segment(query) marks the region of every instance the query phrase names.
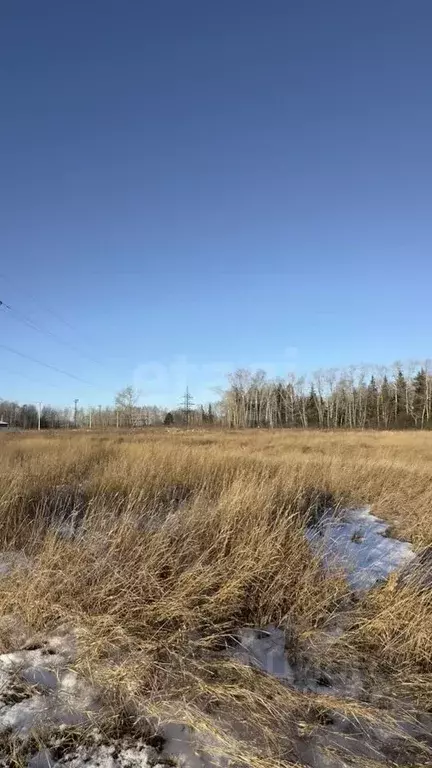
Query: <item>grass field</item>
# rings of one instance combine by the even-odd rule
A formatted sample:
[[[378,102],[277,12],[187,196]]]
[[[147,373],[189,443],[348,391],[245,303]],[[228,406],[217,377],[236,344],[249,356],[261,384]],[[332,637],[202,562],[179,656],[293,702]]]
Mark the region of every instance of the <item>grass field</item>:
[[[407,702],[420,714],[432,713],[432,591],[392,578],[365,594],[353,597],[342,575],[325,573],[319,557],[313,557],[304,534],[306,524],[326,506],[372,505],[373,512],[390,523],[392,535],[410,540],[419,552],[432,545],[432,433],[413,433],[262,431],[239,432],[158,430],[135,433],[83,433],[0,435],[0,550],[24,553],[30,565],[0,578],[0,640],[2,652],[16,650],[16,626],[31,638],[68,624],[78,635],[77,670],[104,690],[104,727],[107,733],[149,728],[148,723],[173,721],[187,724],[212,737],[218,755],[257,768],[308,764],[298,745],[335,715],[398,727],[390,701]],[[240,627],[264,627],[270,623],[285,629],[288,657],[298,662],[305,659],[321,670],[359,668],[363,681],[361,694],[332,696],[282,685],[276,678],[230,660],[222,651]],[[387,757],[386,765],[430,765],[431,753],[425,744],[409,743]],[[81,521],[78,535],[54,532],[52,524],[73,508]],[[382,759],[356,755],[354,749],[349,764],[366,766],[383,765]],[[326,643],[326,631],[337,621],[342,628],[335,642]]]

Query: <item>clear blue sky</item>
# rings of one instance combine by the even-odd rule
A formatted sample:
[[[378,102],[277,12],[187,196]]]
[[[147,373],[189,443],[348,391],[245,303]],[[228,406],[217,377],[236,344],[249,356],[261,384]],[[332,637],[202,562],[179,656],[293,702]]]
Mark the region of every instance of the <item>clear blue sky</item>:
[[[109,402],[117,389],[133,381],[143,389],[143,401],[175,404],[187,380],[197,399],[212,399],[211,387],[223,382],[224,371],[240,366],[267,366],[273,375],[348,364],[431,356],[432,200],[432,4],[429,0],[361,2],[306,0],[181,0],[73,0],[3,0],[0,10],[0,154],[0,298],[37,325],[60,337],[64,345],[2,311],[0,343],[89,381],[89,386],[0,348],[0,397],[68,404],[77,396],[83,405]]]

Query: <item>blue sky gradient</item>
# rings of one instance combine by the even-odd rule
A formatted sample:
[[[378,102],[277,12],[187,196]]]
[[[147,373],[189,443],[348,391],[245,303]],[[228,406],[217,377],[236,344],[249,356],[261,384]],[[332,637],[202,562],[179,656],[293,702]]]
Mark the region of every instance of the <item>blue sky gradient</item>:
[[[110,403],[116,390],[132,381],[143,390],[143,401],[175,405],[187,383],[198,401],[212,399],[226,372],[240,366],[262,366],[275,376],[355,363],[430,357],[432,208],[432,4],[427,0],[349,3],[344,0],[292,2],[288,0],[148,1],[76,0],[72,3],[15,0],[3,3],[0,12],[1,181],[0,190],[0,298],[21,315],[0,310],[0,363],[0,397],[68,404],[77,396],[82,404]],[[12,353],[11,348],[74,375],[86,384]],[[23,318],[61,339],[34,329]]]

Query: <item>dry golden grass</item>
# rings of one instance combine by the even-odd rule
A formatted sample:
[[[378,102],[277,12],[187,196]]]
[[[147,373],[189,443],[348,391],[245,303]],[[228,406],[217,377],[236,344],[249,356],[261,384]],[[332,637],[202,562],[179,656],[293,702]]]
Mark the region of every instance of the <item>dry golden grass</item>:
[[[303,694],[280,685],[276,680],[223,659],[220,650],[239,626],[277,624],[287,629],[292,656],[301,655],[308,643],[341,612],[347,629],[331,651],[322,648],[322,664],[349,663],[352,658],[373,662],[375,673],[392,687],[416,700],[424,708],[432,709],[432,601],[429,592],[407,585],[402,588],[393,580],[369,593],[361,602],[352,606],[344,579],[324,573],[318,560],[313,558],[303,534],[304,522],[324,504],[373,503],[374,512],[390,521],[396,534],[410,539],[418,549],[432,544],[432,433],[242,432],[151,430],[142,433],[2,435],[0,442],[0,550],[25,550],[32,571],[20,570],[0,581],[0,613],[19,616],[31,632],[46,631],[66,622],[77,630],[80,642],[79,668],[104,687],[115,724],[128,711],[142,711],[161,719],[175,719],[213,733],[216,749],[241,764],[262,768],[296,764],[292,743],[302,728],[313,728],[328,709],[372,719],[385,717],[370,703]],[[70,505],[72,496],[84,509],[83,535],[68,539],[54,534],[50,523]],[[230,723],[243,723],[244,739],[230,728]],[[0,638],[7,649],[7,631]]]

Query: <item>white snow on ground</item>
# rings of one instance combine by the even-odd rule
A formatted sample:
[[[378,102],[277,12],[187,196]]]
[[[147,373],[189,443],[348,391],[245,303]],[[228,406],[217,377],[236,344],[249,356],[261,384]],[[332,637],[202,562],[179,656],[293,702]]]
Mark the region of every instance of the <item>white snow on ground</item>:
[[[0,734],[12,730],[24,740],[30,732],[40,726],[80,725],[90,721],[100,710],[95,689],[80,679],[69,667],[74,654],[74,639],[72,635],[54,636],[45,644],[40,647],[0,655]]]
[[[30,648],[0,655],[0,736],[12,732],[24,743],[32,732],[61,730],[68,726],[88,725],[97,721],[100,705],[96,689],[81,679],[70,667],[76,655],[74,634],[62,632],[50,637],[43,643],[35,643]],[[223,763],[209,757],[213,745],[207,739],[198,739],[188,727],[173,723],[168,723],[160,730],[165,740],[163,754],[158,754],[154,749],[135,739],[109,744],[83,745],[69,748],[63,756],[55,758],[55,750],[48,748],[42,750],[30,759],[28,768],[54,768],[62,766],[73,768],[160,768],[173,765],[173,758],[179,767],[204,768]]]
[[[57,729],[96,722],[100,711],[98,692],[70,669],[76,655],[74,634],[60,631],[40,644],[36,643],[20,651],[0,655],[0,736],[12,733],[25,742],[32,731]],[[410,544],[388,537],[388,525],[371,514],[368,508],[343,510],[339,514],[329,511],[306,534],[313,551],[321,556],[325,567],[343,570],[351,587],[356,590],[367,589],[414,560],[415,555]],[[217,744],[209,734],[196,733],[186,726],[176,723],[166,723],[159,730],[165,741],[161,754],[138,739],[125,739],[105,744],[100,741],[86,745],[70,746],[62,755],[60,738],[60,750],[50,747],[29,758],[28,768],[163,768],[174,763],[181,768],[209,768],[216,765],[226,768],[227,760],[218,756]],[[229,658],[278,678],[282,683],[307,693],[316,693],[357,698],[362,693],[362,676],[354,670],[333,674],[331,680],[319,675],[313,669],[290,663],[285,650],[285,633],[272,625],[263,628],[241,628],[228,651]],[[304,740],[299,738],[297,746],[298,758],[313,768],[341,768],[348,763],[327,751],[337,748],[371,759],[375,756],[385,760],[385,746],[395,744],[395,733],[371,731],[365,740],[366,725],[357,724],[357,732],[346,718],[335,717],[332,727],[322,725]],[[18,553],[0,553],[0,576],[9,573],[13,568],[27,566],[28,562]],[[402,731],[413,727],[411,719],[401,722]],[[338,627],[334,627],[330,638],[338,635]],[[417,737],[419,730],[408,734]]]
[[[232,655],[235,660],[248,666],[252,666],[289,684],[294,684],[294,671],[287,658],[285,648],[285,634],[282,630],[270,625],[262,630],[253,628],[244,628],[238,631],[237,644],[232,651]]]
[[[0,577],[7,575],[17,568],[29,566],[29,561],[23,552],[17,551],[12,551],[6,552],[0,551]]]
[[[304,692],[313,692],[322,695],[357,697],[362,690],[362,679],[356,669],[343,670],[340,675],[333,675],[331,680],[327,675],[323,675],[311,665],[289,662],[287,653],[285,633],[279,628],[269,625],[263,629],[251,628],[244,628],[239,631],[236,638],[236,646],[228,648],[228,654],[235,662],[256,668],[269,675],[275,677],[285,684],[296,688]]]
[[[325,695],[357,698],[363,690],[363,680],[358,670],[352,668],[340,670],[340,674],[332,674],[331,679],[327,674],[323,674],[311,664],[289,662],[287,653],[285,633],[279,628],[269,625],[263,629],[251,628],[244,628],[239,630],[236,640],[236,645],[228,649],[228,656],[238,663],[254,667],[267,674],[277,678],[283,683],[304,692],[311,692]],[[328,634],[330,642],[335,640],[334,632]]]
[[[369,589],[378,581],[386,578],[394,571],[399,569],[415,558],[411,543],[394,539],[387,535],[389,528],[388,524],[371,514],[368,507],[361,508],[344,510],[337,514],[332,511],[325,513],[318,524],[308,529],[306,535],[314,551],[322,557],[323,562],[328,569],[342,569],[351,587],[357,590]]]
[[[416,556],[410,543],[393,539],[387,535],[390,526],[369,512],[369,508],[347,509],[337,514],[331,510],[324,514],[316,525],[307,530],[306,535],[312,547],[320,556],[328,569],[342,569],[351,587],[357,590],[369,589],[378,581],[386,578],[394,571],[413,561]],[[357,696],[361,688],[361,682],[353,669],[348,680],[344,672],[343,679],[322,685],[287,660],[285,648],[285,636],[282,630],[270,625],[264,629],[252,628],[243,628],[238,631],[235,647],[229,649],[229,656],[240,663],[256,668],[302,690],[337,695]],[[333,627],[327,639],[331,641],[343,631],[339,627]]]
[[[313,768],[349,768],[354,756],[365,760],[380,760],[389,766],[388,753],[394,753],[410,743],[420,742],[432,744],[432,715],[423,715],[420,719],[414,705],[407,701],[399,703],[389,697],[387,715],[393,714],[393,722],[388,719],[377,723],[358,715],[350,717],[332,711],[328,724],[317,724],[303,736],[292,736],[292,748],[300,764]],[[326,695],[337,698],[361,699],[365,692],[365,678],[360,668],[342,667],[326,675],[304,660],[293,663],[288,662],[283,631],[272,626],[262,629],[246,628],[239,631],[237,639],[238,645],[228,650],[229,656],[240,663],[255,667],[265,673],[276,676],[281,682],[306,694]],[[332,630],[329,634],[330,643],[334,641],[338,633]],[[191,768],[201,768],[202,763],[193,763]]]
[[[28,764],[28,768],[59,768],[64,765],[70,768],[166,768],[166,762],[161,762],[156,750],[137,740],[133,746],[120,742],[109,745],[81,746],[68,750],[67,754],[57,759],[53,758],[49,750],[43,750],[32,758]]]
[[[161,732],[165,740],[164,748],[162,753],[168,761],[174,759],[176,765],[180,768],[213,768],[217,766],[220,768],[228,768],[229,764],[228,760],[218,755],[218,744],[216,738],[208,733],[203,733],[195,732],[188,726],[176,723],[167,723],[162,727]],[[219,751],[221,746],[219,743]]]

